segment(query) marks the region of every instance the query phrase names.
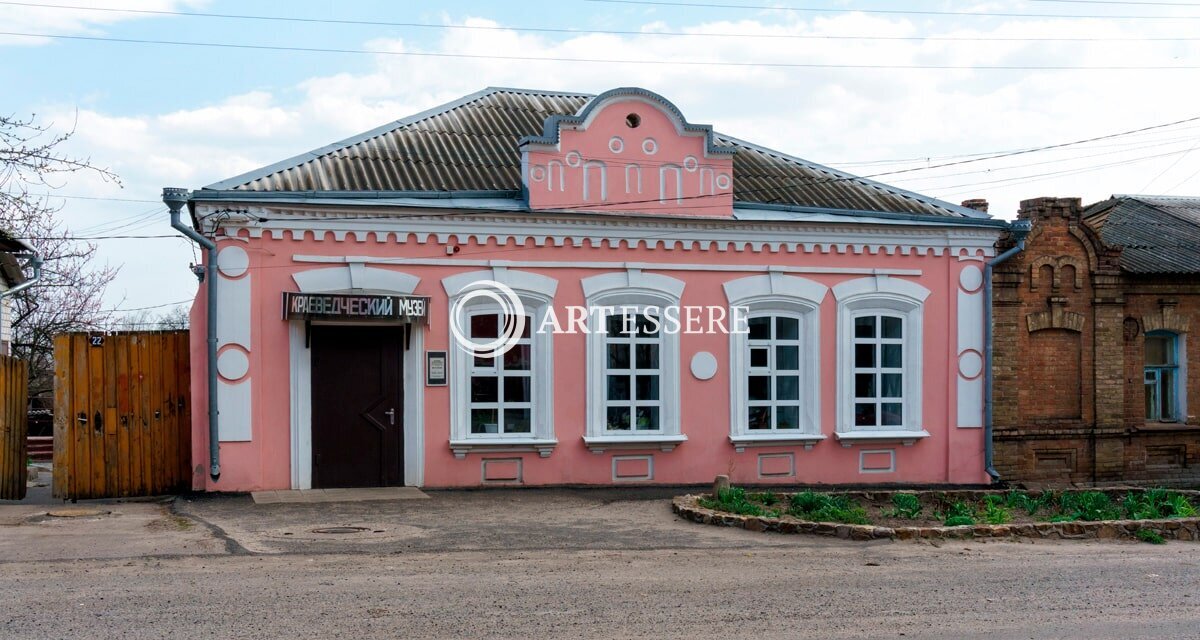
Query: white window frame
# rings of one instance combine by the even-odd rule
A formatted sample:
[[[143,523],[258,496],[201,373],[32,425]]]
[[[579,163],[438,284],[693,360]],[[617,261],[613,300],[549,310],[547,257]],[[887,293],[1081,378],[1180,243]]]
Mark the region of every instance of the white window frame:
[[[456,457],[460,459],[473,452],[514,452],[535,451],[542,457],[548,457],[557,444],[553,421],[554,337],[551,332],[537,332],[551,309],[558,280],[539,274],[498,267],[493,269],[459,274],[442,279],[442,283],[449,297],[449,309],[456,309],[456,302],[470,285],[481,280],[492,280],[508,286],[519,297],[533,323],[530,328],[531,364],[531,431],[527,434],[472,434],[470,426],[470,380],[474,359],[472,354],[460,346],[451,337],[449,347],[450,447]],[[498,306],[484,299],[477,299],[456,310],[466,316],[482,312],[501,312]],[[459,326],[469,326],[469,318],[462,317]]]
[[[584,440],[586,446],[596,454],[609,449],[639,449],[656,448],[669,452],[688,438],[682,433],[680,414],[680,345],[678,332],[669,333],[660,329],[659,369],[660,428],[656,431],[611,432],[607,430],[607,374],[606,333],[608,309],[620,314],[623,308],[640,311],[648,307],[662,308],[679,305],[685,284],[682,280],[659,274],[646,274],[637,268],[622,272],[610,273],[584,278],[581,284],[588,309],[587,360],[587,425]]]
[[[792,317],[799,321],[800,365],[800,427],[794,430],[750,430],[748,420],[749,335],[730,329],[730,442],[739,453],[749,446],[803,445],[807,450],[826,437],[822,434],[820,402],[820,307],[828,292],[828,287],[808,279],[775,272],[766,275],[745,277],[727,282],[723,286],[730,306],[729,318],[734,318],[736,306],[748,309],[748,317],[768,315]]]
[[[930,290],[916,283],[884,275],[847,280],[831,287],[838,309],[837,343],[838,396],[836,436],[844,447],[858,442],[899,441],[906,445],[929,436],[922,423],[924,335],[923,312]],[[855,387],[854,382],[854,318],[869,315],[899,316],[902,320],[903,360],[903,425],[863,427],[854,424]]]

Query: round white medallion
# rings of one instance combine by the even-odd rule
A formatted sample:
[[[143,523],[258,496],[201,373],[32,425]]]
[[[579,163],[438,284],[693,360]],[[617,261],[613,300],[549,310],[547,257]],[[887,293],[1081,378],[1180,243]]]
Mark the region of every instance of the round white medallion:
[[[723,173],[716,176],[715,183],[718,189],[725,190],[730,188],[731,184],[731,179],[729,175]]]
[[[613,136],[608,143],[608,147],[611,152],[619,154],[623,152],[624,147],[624,143],[622,138],[618,136]]]
[[[691,172],[695,172],[698,168],[698,161],[696,157],[689,155],[683,159],[683,167],[686,171]]]
[[[960,272],[960,285],[965,291],[970,292],[976,291],[983,283],[983,277],[982,272],[978,266],[973,265],[969,265]]]
[[[645,138],[642,143],[642,148],[643,152],[647,155],[654,155],[658,150],[658,145],[656,141],[652,138]]]
[[[530,177],[532,181],[536,182],[540,182],[544,180],[546,176],[546,171],[544,167],[540,165],[536,165],[530,168]]]
[[[959,372],[961,376],[967,379],[973,379],[977,377],[982,373],[983,367],[983,361],[981,355],[976,351],[972,350],[968,350],[959,355]]]
[[[249,364],[247,356],[242,352],[236,349],[228,349],[219,355],[217,361],[217,369],[221,377],[231,381],[240,379],[246,375],[248,371]]]
[[[711,352],[701,352],[695,353],[689,366],[694,377],[700,380],[707,380],[712,378],[717,371],[718,364],[715,356]]]
[[[573,150],[564,155],[564,160],[566,165],[573,168],[578,168],[581,164],[581,154],[577,151]]]
[[[248,254],[243,248],[236,246],[224,247],[218,254],[217,259],[217,266],[220,272],[226,277],[235,278],[239,277],[247,271],[249,264],[249,259]]]

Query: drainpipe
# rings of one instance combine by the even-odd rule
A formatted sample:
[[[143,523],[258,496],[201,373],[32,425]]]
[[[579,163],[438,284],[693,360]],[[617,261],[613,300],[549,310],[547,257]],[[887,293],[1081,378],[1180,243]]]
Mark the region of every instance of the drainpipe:
[[[995,481],[1000,480],[1000,475],[994,467],[993,426],[994,393],[993,354],[993,283],[992,279],[993,267],[1005,261],[1025,249],[1025,238],[1031,230],[1031,222],[1027,220],[1016,220],[1009,225],[1009,232],[1016,241],[1016,245],[985,263],[984,273],[985,317],[985,361],[984,365],[985,381],[984,433],[985,437],[985,465],[987,474]]]
[[[43,260],[36,252],[28,255],[30,261],[29,266],[33,267],[33,272],[32,276],[21,283],[5,291],[0,291],[0,326],[3,326],[4,299],[13,295],[31,286],[41,279],[42,273],[42,268]],[[15,336],[10,332],[10,354],[11,352],[11,341]],[[14,256],[17,257],[26,257],[24,256]]]
[[[162,199],[170,211],[171,226],[202,247],[206,252],[206,267],[195,267],[194,272],[200,282],[204,283],[206,288],[207,378],[210,477],[215,481],[220,477],[220,466],[217,391],[217,345],[216,322],[217,305],[216,286],[216,243],[181,222],[180,211],[189,200],[189,193],[187,189],[179,188],[163,188]]]

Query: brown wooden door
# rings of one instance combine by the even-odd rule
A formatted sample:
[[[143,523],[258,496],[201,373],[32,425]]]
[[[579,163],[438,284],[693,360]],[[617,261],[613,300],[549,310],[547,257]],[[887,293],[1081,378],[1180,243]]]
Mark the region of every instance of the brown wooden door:
[[[312,478],[314,488],[392,486],[403,484],[402,328],[393,326],[381,327],[312,326],[310,337],[312,377]]]

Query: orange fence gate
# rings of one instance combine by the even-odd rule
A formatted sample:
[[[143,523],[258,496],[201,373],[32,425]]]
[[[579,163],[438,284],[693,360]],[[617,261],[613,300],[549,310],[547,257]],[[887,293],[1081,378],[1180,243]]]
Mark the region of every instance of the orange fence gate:
[[[27,452],[26,448],[28,391],[28,371],[26,362],[9,356],[0,355],[0,500],[20,500],[25,497],[27,482]]]
[[[54,473],[53,494],[57,498],[74,499],[158,495],[187,490],[190,486],[190,403],[189,348],[188,331],[150,331],[101,334],[73,333],[55,337]]]

